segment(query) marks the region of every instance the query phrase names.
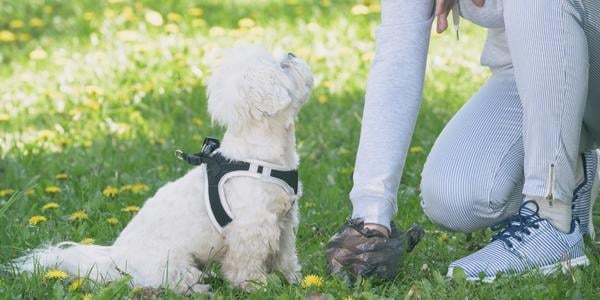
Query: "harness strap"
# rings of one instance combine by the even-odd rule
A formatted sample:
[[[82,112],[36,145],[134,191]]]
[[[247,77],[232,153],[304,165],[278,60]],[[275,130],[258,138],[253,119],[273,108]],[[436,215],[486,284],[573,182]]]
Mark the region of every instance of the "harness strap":
[[[224,157],[219,153],[213,152],[218,149],[220,144],[219,140],[212,138],[205,138],[202,149],[198,154],[189,155],[180,150],[176,150],[175,154],[178,158],[187,162],[192,165],[199,165],[206,164],[208,187],[208,193],[210,208],[212,214],[215,220],[221,228],[229,224],[233,220],[227,212],[220,197],[219,188],[221,181],[226,174],[237,171],[243,171],[260,174],[266,177],[271,177],[280,181],[291,188],[294,192],[294,195],[298,193],[298,170],[278,170],[258,164],[250,163],[243,161],[230,160]]]

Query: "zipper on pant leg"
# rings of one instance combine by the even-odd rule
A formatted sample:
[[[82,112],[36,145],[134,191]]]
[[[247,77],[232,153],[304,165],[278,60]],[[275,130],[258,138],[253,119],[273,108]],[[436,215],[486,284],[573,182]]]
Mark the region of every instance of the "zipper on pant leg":
[[[549,171],[548,178],[547,186],[546,201],[547,199],[551,208],[553,205],[554,196],[553,191],[554,182],[555,170],[555,166],[552,162],[549,167]]]

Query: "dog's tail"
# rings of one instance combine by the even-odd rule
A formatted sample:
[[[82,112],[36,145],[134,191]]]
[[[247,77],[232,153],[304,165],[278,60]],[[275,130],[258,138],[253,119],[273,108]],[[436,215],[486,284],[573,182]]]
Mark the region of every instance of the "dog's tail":
[[[118,278],[121,274],[115,263],[112,254],[113,250],[111,246],[83,245],[71,242],[65,242],[57,245],[40,248],[25,256],[16,259],[12,261],[13,270],[19,273],[26,272],[34,273],[38,267],[45,268],[55,268],[70,274],[78,276],[87,277],[94,280],[102,280],[109,281]]]

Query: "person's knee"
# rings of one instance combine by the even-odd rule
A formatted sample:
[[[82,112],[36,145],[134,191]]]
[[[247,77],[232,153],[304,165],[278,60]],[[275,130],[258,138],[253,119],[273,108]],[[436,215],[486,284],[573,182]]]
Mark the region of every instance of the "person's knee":
[[[486,210],[486,205],[482,203],[486,200],[481,198],[479,190],[483,188],[467,184],[465,184],[465,177],[460,178],[456,176],[449,170],[445,168],[435,170],[434,172],[426,166],[422,174],[421,189],[421,205],[424,212],[433,223],[442,227],[448,230],[466,233],[476,230],[482,227],[482,213],[481,209]]]

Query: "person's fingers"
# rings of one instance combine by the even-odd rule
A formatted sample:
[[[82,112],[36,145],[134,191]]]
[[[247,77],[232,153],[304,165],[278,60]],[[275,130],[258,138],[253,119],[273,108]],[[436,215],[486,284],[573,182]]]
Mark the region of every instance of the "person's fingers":
[[[476,6],[481,7],[485,4],[485,0],[473,0],[473,2]]]
[[[437,29],[436,27],[437,33],[441,33],[445,31],[448,27],[448,22],[447,18],[448,18],[449,11],[446,11],[437,17]]]

